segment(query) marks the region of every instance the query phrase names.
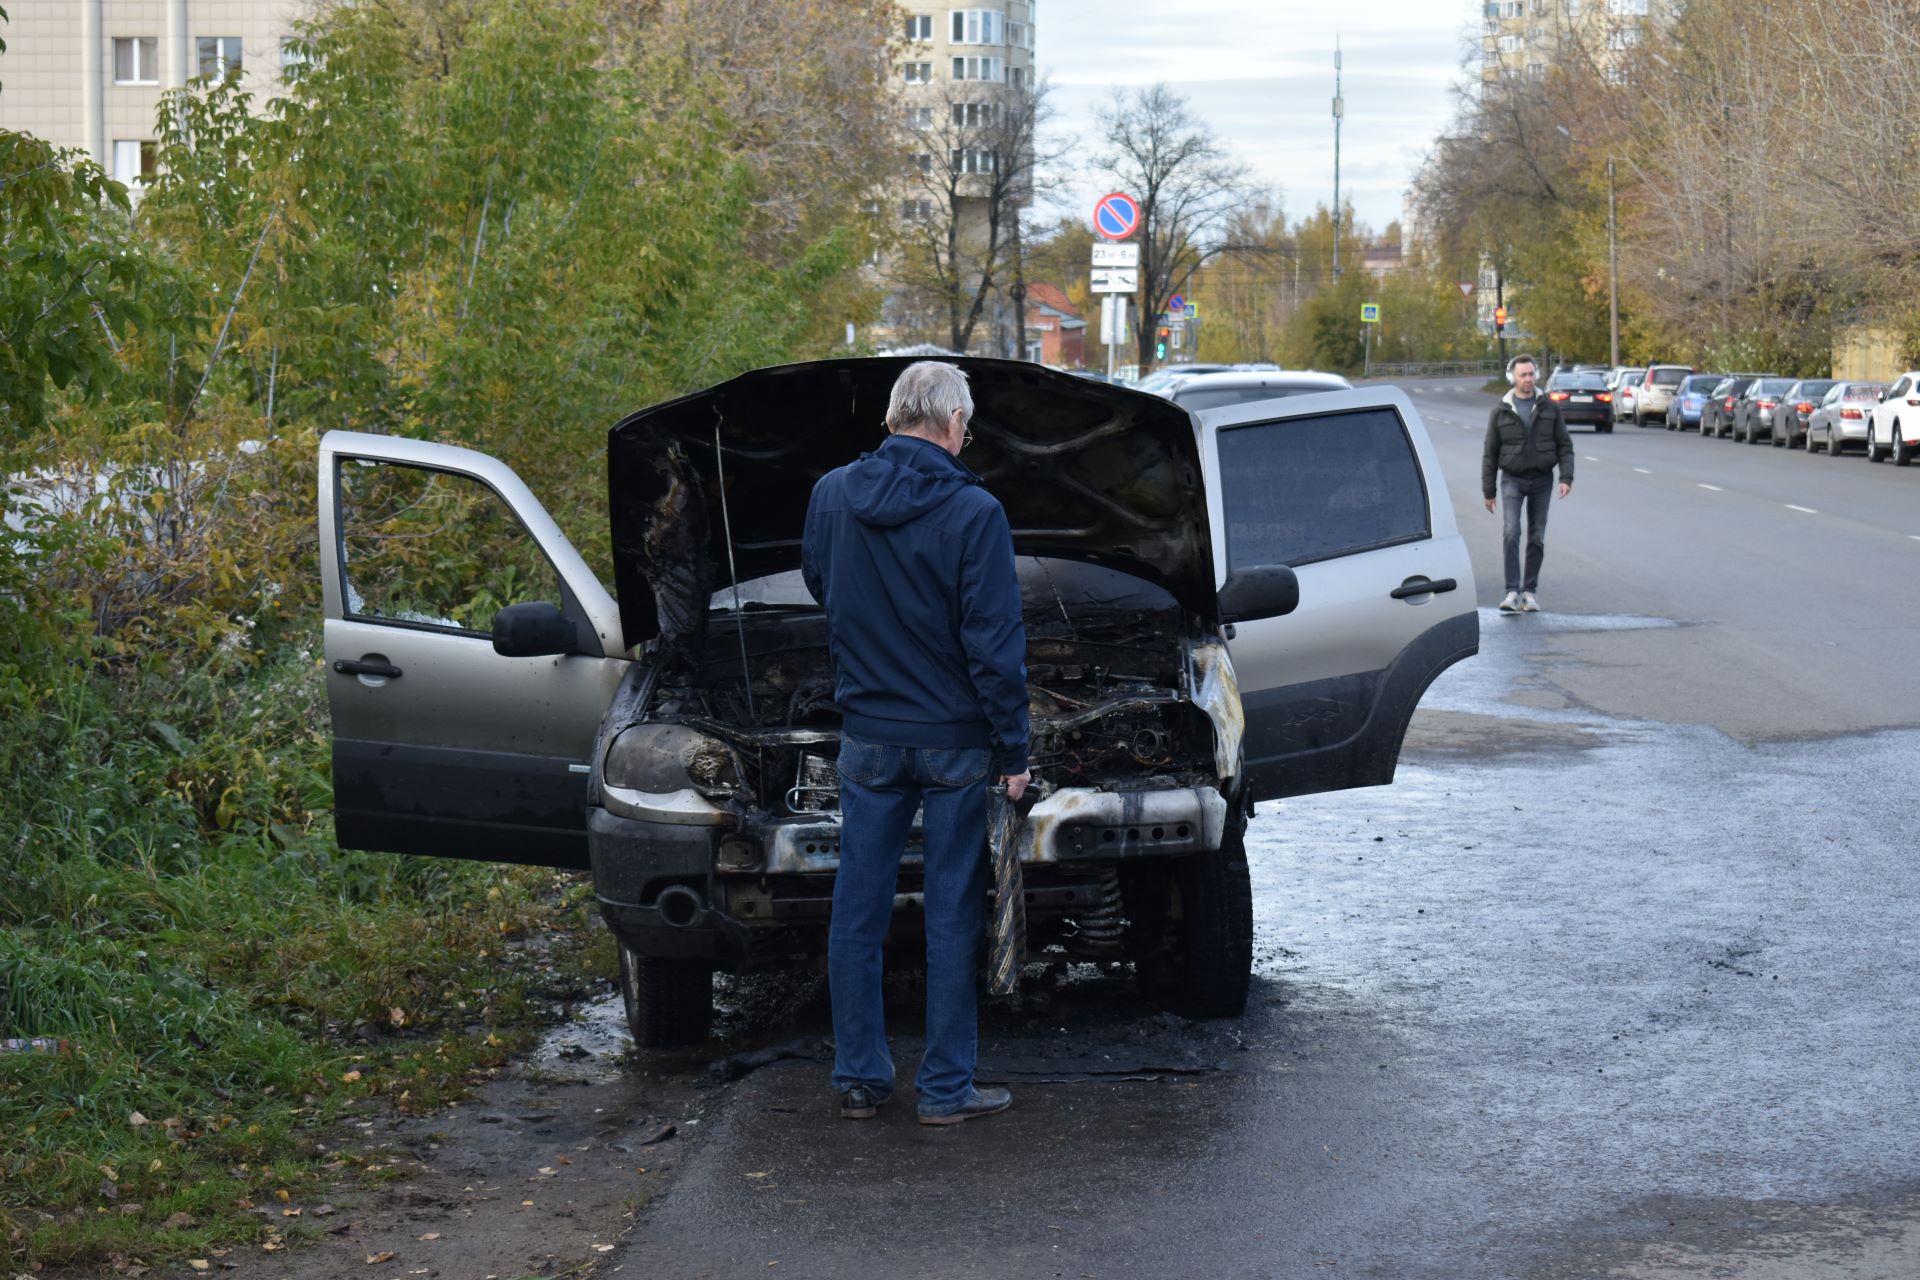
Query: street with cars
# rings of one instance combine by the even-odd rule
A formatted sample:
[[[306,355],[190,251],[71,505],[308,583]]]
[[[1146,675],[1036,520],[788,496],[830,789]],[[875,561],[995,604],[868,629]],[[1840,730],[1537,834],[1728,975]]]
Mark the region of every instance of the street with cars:
[[[1768,451],[1717,448],[1656,428],[1576,435],[1580,481],[1553,509],[1539,614],[1497,614],[1499,526],[1477,503],[1480,449],[1493,396],[1475,379],[1407,383],[1400,393],[1423,426],[1474,571],[1480,655],[1442,671],[1414,713],[1393,784],[1261,802],[1244,837],[1253,903],[1252,974],[1243,1015],[1194,1021],[1162,1010],[1119,964],[1063,959],[984,1011],[981,1080],[1015,1091],[1008,1114],[952,1133],[915,1126],[910,1103],[858,1124],[839,1119],[826,1086],[824,983],[807,968],[719,978],[711,1042],[625,1061],[622,1043],[557,1032],[584,1075],[529,1078],[545,1112],[592,1099],[592,1143],[611,1141],[645,1174],[648,1199],[606,1260],[658,1276],[1294,1276],[1324,1274],[1441,1277],[1903,1276],[1920,1270],[1920,1116],[1910,1064],[1920,1051],[1914,918],[1920,677],[1903,657],[1920,623],[1920,601],[1899,590],[1920,555],[1920,470],[1785,462]],[[921,1002],[910,977],[889,994],[896,1061],[916,1060]],[[476,1206],[521,1153],[503,1133],[461,1170]],[[620,1018],[617,995],[588,1011],[588,1025]],[[562,1169],[543,1195],[588,1193]]]

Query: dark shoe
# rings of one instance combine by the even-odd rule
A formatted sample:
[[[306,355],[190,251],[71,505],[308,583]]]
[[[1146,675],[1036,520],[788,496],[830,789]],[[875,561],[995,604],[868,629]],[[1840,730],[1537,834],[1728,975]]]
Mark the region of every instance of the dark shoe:
[[[856,1085],[841,1092],[841,1114],[844,1118],[866,1119],[875,1117],[878,1108],[886,1102],[890,1096],[881,1096],[868,1086]]]
[[[1009,1090],[997,1088],[979,1089],[972,1090],[967,1101],[959,1109],[941,1114],[929,1114],[923,1111],[918,1116],[919,1124],[934,1126],[950,1125],[1004,1111],[1011,1106],[1012,1098]]]

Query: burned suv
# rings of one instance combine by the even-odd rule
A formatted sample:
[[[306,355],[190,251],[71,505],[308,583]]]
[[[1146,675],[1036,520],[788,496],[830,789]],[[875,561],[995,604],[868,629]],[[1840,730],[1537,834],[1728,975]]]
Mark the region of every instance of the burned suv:
[[[610,535],[617,604],[524,484],[498,462],[470,449],[338,431],[320,443],[319,506],[338,837],[342,846],[590,869],[602,911],[618,939],[629,1023],[640,1044],[679,1044],[708,1035],[714,971],[821,962],[839,847],[836,761],[839,733],[826,620],[798,575],[803,518],[814,481],[879,442],[890,386],[909,360],[851,358],[760,370],[627,417],[608,434]],[[1478,648],[1471,572],[1430,442],[1408,399],[1386,387],[1231,406],[1198,415],[1160,398],[1015,362],[963,359],[977,407],[966,461],[1008,510],[1025,604],[1035,804],[1019,835],[1031,953],[1133,963],[1146,989],[1187,1016],[1230,1016],[1244,1008],[1251,968],[1251,897],[1243,836],[1256,800],[1391,782],[1408,719],[1432,678]],[[897,885],[896,939],[918,935],[917,831]]]

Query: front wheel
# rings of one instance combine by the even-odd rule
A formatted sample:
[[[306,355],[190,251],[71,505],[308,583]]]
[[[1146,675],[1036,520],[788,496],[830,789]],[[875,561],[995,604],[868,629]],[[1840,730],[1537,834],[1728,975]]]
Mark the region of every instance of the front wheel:
[[[619,973],[627,1022],[636,1046],[663,1047],[701,1043],[710,1037],[713,1010],[712,997],[713,964],[705,958],[639,956],[621,942],[619,946]]]
[[[1908,447],[1904,438],[1904,431],[1897,421],[1892,428],[1890,446],[1891,460],[1896,467],[1907,467],[1912,460],[1912,452]]]
[[[1139,948],[1136,969],[1143,991],[1168,1011],[1193,1019],[1235,1017],[1244,1012],[1250,985],[1252,954],[1252,912],[1250,874],[1245,852],[1243,831],[1229,831],[1220,850],[1182,858],[1162,873],[1137,879],[1135,900],[1127,908]]]
[[[1874,428],[1870,423],[1866,443],[1866,457],[1869,462],[1874,463],[1880,462],[1883,456],[1878,446]]]

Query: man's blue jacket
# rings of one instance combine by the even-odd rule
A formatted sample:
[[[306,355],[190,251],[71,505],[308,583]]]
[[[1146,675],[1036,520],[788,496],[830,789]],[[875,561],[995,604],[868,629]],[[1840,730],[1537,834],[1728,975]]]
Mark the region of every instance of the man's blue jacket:
[[[822,477],[813,491],[803,530],[803,572],[808,588],[827,613],[836,678],[835,695],[849,736],[895,746],[992,747],[994,774],[1018,775],[1026,770],[1029,732],[1024,625],[1009,522],[1002,507],[971,471],[932,440],[896,433],[875,451]]]

